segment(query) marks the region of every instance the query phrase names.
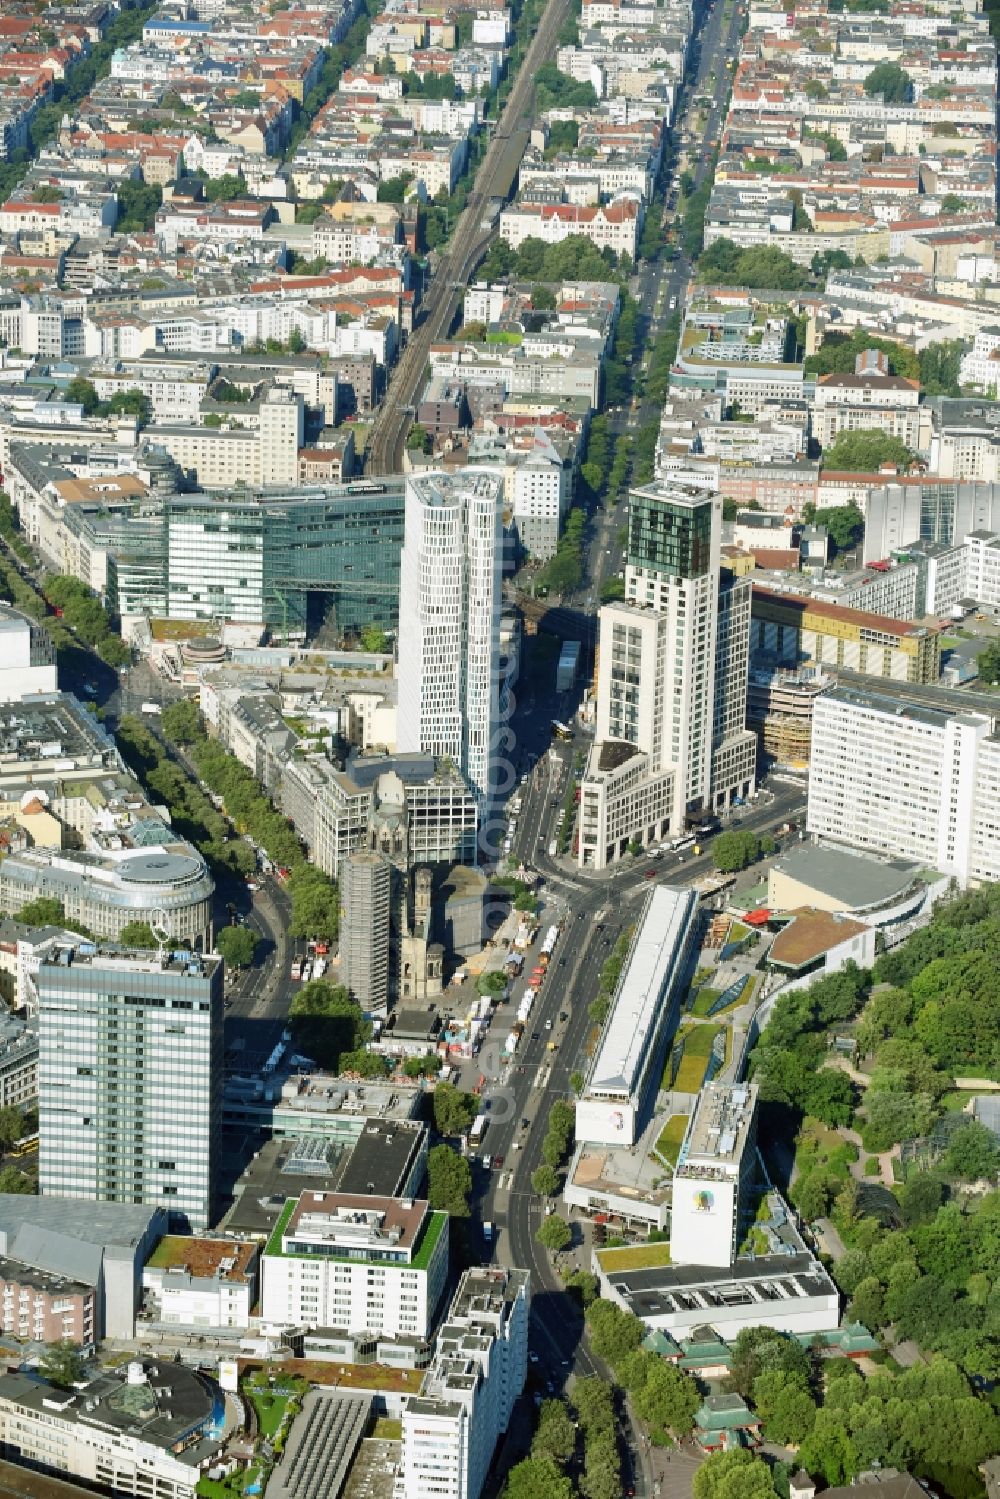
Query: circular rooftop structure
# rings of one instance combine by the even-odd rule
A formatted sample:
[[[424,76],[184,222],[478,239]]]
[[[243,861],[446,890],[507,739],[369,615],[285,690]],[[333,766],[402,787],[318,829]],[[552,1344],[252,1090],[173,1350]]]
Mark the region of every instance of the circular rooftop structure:
[[[142,853],[121,863],[119,870],[120,881],[127,886],[177,886],[187,884],[201,877],[205,867],[201,859],[192,854],[173,852],[161,848]]]
[[[181,650],[183,659],[192,664],[211,662],[219,662],[225,659],[226,649],[221,642],[213,637],[194,637],[182,643]]]

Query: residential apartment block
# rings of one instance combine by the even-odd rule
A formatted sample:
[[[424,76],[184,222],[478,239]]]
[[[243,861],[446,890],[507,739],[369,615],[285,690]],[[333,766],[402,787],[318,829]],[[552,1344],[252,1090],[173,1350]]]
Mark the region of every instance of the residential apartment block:
[[[434,1493],[444,1499],[479,1499],[490,1471],[498,1443],[506,1431],[527,1376],[530,1284],[528,1271],[493,1267],[475,1267],[465,1271],[437,1338],[434,1360],[424,1378],[419,1395],[408,1398],[403,1410],[402,1455],[394,1492],[397,1498]]]
[[[900,692],[890,697],[841,686],[819,697],[814,706],[807,817],[807,831],[826,840],[908,859],[955,878],[961,885],[1000,878],[1000,745],[994,720],[970,701],[968,712],[931,707]]]

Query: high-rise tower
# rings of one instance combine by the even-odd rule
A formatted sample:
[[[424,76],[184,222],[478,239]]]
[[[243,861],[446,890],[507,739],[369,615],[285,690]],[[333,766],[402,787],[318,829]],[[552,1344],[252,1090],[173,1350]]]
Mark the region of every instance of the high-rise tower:
[[[140,953],[81,944],[56,950],[39,967],[39,1193],[98,1201],[163,1206],[190,1230],[206,1229],[212,1222],[223,1081],[223,963],[218,957],[187,953]]]
[[[600,868],[621,855],[634,840],[647,845],[681,830],[688,815],[726,802],[733,793],[749,790],[753,780],[754,740],[744,727],[749,631],[749,593],[747,587],[720,581],[722,501],[720,495],[697,485],[662,480],[631,491],[625,573],[625,601],[601,609],[596,740],[581,790],[580,865]]]
[[[489,803],[493,781],[492,767],[499,717],[499,648],[502,559],[502,480],[495,474],[466,469],[454,475],[436,472],[407,478],[404,545],[401,562],[399,634],[397,747],[401,752],[420,751],[451,758],[472,785],[482,809]]]

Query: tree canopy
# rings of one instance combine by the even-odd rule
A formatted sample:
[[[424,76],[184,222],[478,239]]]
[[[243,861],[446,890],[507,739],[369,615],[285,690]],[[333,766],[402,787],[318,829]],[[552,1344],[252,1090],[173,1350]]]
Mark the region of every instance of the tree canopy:
[[[557,1214],[552,1214],[543,1218],[537,1233],[538,1240],[545,1248],[551,1251],[561,1251],[568,1247],[572,1241],[572,1231],[569,1224]]]
[[[775,1490],[769,1467],[764,1460],[743,1447],[713,1454],[696,1470],[692,1480],[693,1499],[775,1499]]]
[[[729,239],[721,238],[712,243],[701,255],[698,265],[699,280],[756,289],[798,290],[807,284],[809,279],[807,271],[783,252],[769,246],[741,249]]]
[[[914,455],[899,438],[878,429],[861,428],[854,431],[841,433],[823,452],[823,467],[827,469],[871,473],[888,464],[906,469],[914,460]]]
[[[449,1213],[452,1217],[465,1218],[470,1214],[469,1201],[472,1189],[472,1175],[469,1161],[463,1156],[446,1144],[439,1144],[431,1149],[428,1156],[428,1200],[432,1208]]]
[[[913,87],[910,75],[900,65],[890,62],[877,64],[865,78],[863,86],[866,93],[872,97],[881,96],[886,105],[909,103],[912,98]]]
[[[219,929],[216,938],[216,949],[228,967],[239,968],[248,967],[253,961],[258,940],[255,933],[248,927],[241,925],[231,925]]]
[[[435,1088],[432,1099],[433,1114],[435,1127],[439,1134],[447,1136],[463,1134],[475,1119],[479,1109],[479,1100],[474,1094],[464,1092],[448,1083],[439,1083]]]
[[[320,979],[307,982],[296,993],[290,1009],[290,1023],[297,1049],[331,1072],[339,1072],[341,1055],[352,1052],[370,1036],[370,1029],[357,1003],[350,995],[346,987]]]

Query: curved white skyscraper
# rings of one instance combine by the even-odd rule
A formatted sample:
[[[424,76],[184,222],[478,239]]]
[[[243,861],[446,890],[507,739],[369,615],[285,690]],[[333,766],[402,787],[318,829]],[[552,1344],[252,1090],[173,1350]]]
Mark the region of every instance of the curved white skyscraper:
[[[468,468],[455,474],[436,472],[407,477],[404,543],[401,560],[398,662],[397,749],[402,752],[418,751],[451,758],[468,780],[484,811],[495,779],[490,767],[499,719],[500,608],[503,547],[501,476]]]

